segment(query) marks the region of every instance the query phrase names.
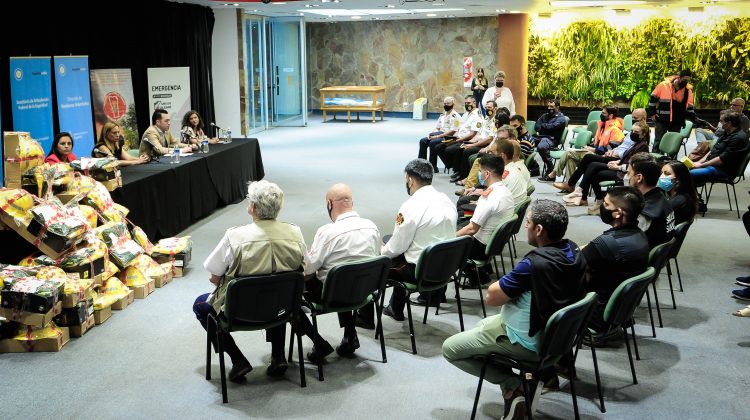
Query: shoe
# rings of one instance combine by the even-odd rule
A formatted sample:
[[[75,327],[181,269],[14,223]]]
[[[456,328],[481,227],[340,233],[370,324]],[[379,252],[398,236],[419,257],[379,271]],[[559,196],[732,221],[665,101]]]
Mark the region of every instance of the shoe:
[[[245,361],[244,363],[233,365],[228,375],[228,379],[232,382],[237,383],[244,381],[245,377],[253,368],[249,362]]]
[[[324,345],[320,347],[314,345],[312,351],[307,353],[307,359],[312,362],[316,364],[322,364],[326,356],[332,353],[334,350],[333,348],[328,342],[324,341]]]
[[[737,277],[736,280],[736,284],[746,287],[750,287],[750,276],[746,276],[744,277]]]
[[[554,182],[555,180],[555,178],[547,176],[540,176],[538,179],[538,181],[543,182]]]
[[[739,310],[738,310],[733,313],[734,316],[743,317],[750,317],[750,306],[747,307]]]
[[[427,306],[427,300],[422,296],[418,296],[418,297],[410,299],[411,304],[419,306]],[[428,305],[431,307],[439,307],[439,303],[437,303],[433,301]],[[446,300],[443,296],[440,300],[440,303],[446,303]]]
[[[365,318],[358,315],[357,315],[355,319],[355,326],[361,328],[370,330],[374,330],[375,328],[375,324],[373,321],[365,319]]]
[[[526,414],[526,404],[524,396],[518,396],[509,400],[505,400],[505,406],[504,413],[501,419],[504,420],[521,420],[525,418]]]
[[[600,203],[602,202],[596,201],[592,206],[587,208],[587,214],[590,215],[599,215],[600,213]]]
[[[455,195],[459,196],[463,196],[465,191],[465,189],[459,189],[454,192]]]
[[[574,188],[570,186],[565,182],[555,182],[554,181],[553,186],[554,187],[568,193],[572,193],[574,192]]]
[[[351,338],[344,337],[341,342],[339,346],[336,347],[336,352],[339,356],[346,357],[351,357],[354,353],[360,346],[357,335]]]
[[[405,319],[403,313],[397,314],[393,311],[389,304],[388,306],[384,307],[382,313],[382,314],[390,317],[397,321],[404,321]]]
[[[555,376],[544,382],[542,389],[543,393],[554,392],[558,392],[560,389],[559,377]]]
[[[283,376],[288,367],[288,364],[285,358],[283,357],[272,357],[271,362],[266,370],[266,375],[273,377],[279,377]]]
[[[587,206],[588,204],[587,200],[586,200],[582,197],[569,198],[563,197],[563,201],[565,202],[566,206]]]
[[[565,195],[563,199],[567,198],[570,199],[576,198],[578,197],[582,197],[582,190],[580,187],[576,187],[574,191],[566,195]]]
[[[454,173],[456,174],[451,175],[450,182],[454,182],[458,181],[462,178],[459,173]]]
[[[529,171],[531,177],[536,177],[540,175],[540,172],[538,167],[533,167],[535,168],[530,168]]]
[[[750,301],[750,287],[747,287],[743,289],[737,289],[733,291],[732,292],[732,296],[740,300],[746,300]]]

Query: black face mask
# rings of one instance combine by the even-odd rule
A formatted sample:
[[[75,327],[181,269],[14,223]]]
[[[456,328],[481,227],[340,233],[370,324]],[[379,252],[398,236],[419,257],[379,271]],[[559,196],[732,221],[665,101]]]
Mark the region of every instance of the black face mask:
[[[494,114],[494,110],[488,109],[486,112],[488,116],[492,117]]]
[[[333,222],[332,215],[332,203],[329,202],[327,205],[327,209],[329,217],[329,220],[330,218]]]
[[[600,118],[602,122],[606,122],[608,120],[608,116],[606,116],[602,114],[601,116],[600,114]]]
[[[472,106],[474,105],[469,104],[465,104],[465,107],[466,111],[472,111],[474,107]]]
[[[405,183],[407,194],[408,195],[410,196],[411,194],[410,189],[408,183],[408,179]]]
[[[496,81],[495,84],[496,87],[499,88],[503,87],[504,83],[503,81]]]
[[[554,107],[553,109],[548,109],[547,111],[548,115],[554,115],[555,113]]]
[[[453,108],[453,106],[451,105],[444,105],[444,110],[447,112],[451,111]]]
[[[640,137],[638,133],[632,132],[630,134],[631,141],[632,139],[635,143],[636,142],[640,141]]]
[[[687,86],[688,82],[688,81],[681,79],[679,82],[679,87],[681,88],[685,88]]]
[[[600,206],[600,212],[599,210],[601,220],[606,224],[610,224],[613,222],[614,218],[613,214],[614,210],[608,210],[605,206],[603,202],[602,202]]]

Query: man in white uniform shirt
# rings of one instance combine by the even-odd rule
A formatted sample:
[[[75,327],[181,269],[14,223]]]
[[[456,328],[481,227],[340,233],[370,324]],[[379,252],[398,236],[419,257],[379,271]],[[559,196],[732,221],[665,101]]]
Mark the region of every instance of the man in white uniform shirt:
[[[438,173],[437,162],[437,156],[436,146],[444,140],[446,136],[453,136],[461,125],[461,117],[454,107],[455,99],[449,96],[444,99],[444,113],[439,117],[435,131],[431,133],[426,137],[420,139],[418,158],[424,159],[428,158],[427,151],[429,147],[429,160],[433,167],[435,173]]]
[[[379,255],[379,245],[380,235],[376,226],[372,221],[360,217],[353,209],[352,191],[347,185],[340,183],[332,186],[326,194],[326,205],[332,223],[320,227],[306,256],[305,273],[306,277],[305,296],[308,301],[320,303],[322,296],[323,284],[330,269],[339,264],[372,257]],[[351,356],[359,345],[352,312],[340,312],[338,315],[340,327],[344,328],[344,336],[336,351],[340,356]],[[313,350],[307,354],[309,361],[319,363],[329,354],[333,352],[331,345],[317,333],[306,315],[301,314],[301,332],[310,337],[314,344]]]
[[[393,259],[393,265],[389,272],[389,278],[397,281],[416,282],[415,267],[421,253],[426,247],[435,243],[455,237],[456,214],[453,204],[446,195],[438,191],[431,185],[433,174],[431,165],[424,159],[415,159],[408,163],[405,168],[407,193],[411,196],[399,209],[392,237],[381,249],[381,254]],[[407,291],[397,286],[393,290],[389,304],[382,312],[398,321],[404,320],[403,309],[406,303]]]
[[[462,115],[459,127],[453,139],[449,138],[437,145],[435,149],[437,154],[446,166],[447,168],[451,168],[458,172],[458,168],[454,164],[454,160],[449,156],[455,156],[455,153],[461,153],[460,145],[473,139],[481,129],[483,124],[483,117],[480,113],[476,105],[475,98],[471,95],[466,95],[464,102],[466,112]],[[458,174],[456,172],[452,178],[456,178]]]
[[[514,163],[513,158],[517,152],[520,156],[520,145],[517,146],[518,150],[516,148],[517,142],[507,139],[498,139],[496,145],[497,155],[503,160],[505,168],[504,174],[502,180],[503,184],[509,189],[513,197],[514,205],[518,205],[527,199],[528,182],[526,177],[529,177],[528,172],[522,162]]]
[[[473,245],[469,257],[472,259],[483,260],[487,259],[485,249],[497,227],[508,220],[513,216],[515,208],[512,193],[504,184],[503,175],[506,171],[503,159],[494,155],[488,154],[479,158],[480,169],[478,175],[481,184],[488,186],[481,194],[476,204],[476,208],[468,224],[456,232],[456,236],[473,236]],[[467,271],[469,277],[473,283],[479,280],[473,271]],[[487,272],[481,272],[482,277],[488,279]]]

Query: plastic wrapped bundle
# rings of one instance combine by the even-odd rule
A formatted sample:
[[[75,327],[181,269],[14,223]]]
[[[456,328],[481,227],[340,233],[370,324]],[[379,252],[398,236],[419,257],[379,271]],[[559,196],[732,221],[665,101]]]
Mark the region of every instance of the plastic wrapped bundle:
[[[3,166],[5,185],[12,188],[21,188],[21,177],[23,173],[32,168],[40,165],[44,162],[45,156],[44,151],[39,143],[32,139],[28,132],[5,132],[3,139],[3,155],[5,159]]]
[[[90,206],[97,210],[105,220],[113,222],[124,222],[129,210],[123,206],[117,204],[112,200],[108,190],[100,183],[96,183],[86,196],[81,201],[82,203]]]
[[[104,243],[93,231],[89,231],[85,236],[85,240],[81,243],[77,249],[56,260],[46,256],[37,257],[34,261],[38,264],[49,266],[55,265],[61,268],[68,273],[77,273],[81,278],[88,279],[93,279],[98,282],[102,278],[95,278],[104,272],[108,253],[108,248]]]
[[[97,158],[92,158],[84,157],[70,163],[75,170],[93,178],[103,184],[108,191],[112,191],[121,186],[121,177],[119,169],[119,160],[113,157]]]
[[[3,288],[0,292],[2,296],[2,307],[8,309],[19,311],[24,311],[43,314],[51,310],[63,293],[65,281],[63,278],[58,278],[46,280],[40,279],[34,276],[20,277],[15,275],[3,278]]]
[[[70,337],[68,328],[64,327],[59,327],[53,322],[44,326],[18,325],[18,329],[14,337],[0,341],[0,353],[46,352],[53,352],[60,351],[63,346],[68,342]]]
[[[30,211],[35,205],[33,196],[25,190],[17,189],[6,189],[0,189],[0,216],[2,216],[4,223],[15,230],[21,228],[25,229],[32,219]]]
[[[112,277],[105,282],[102,287],[94,298],[94,310],[101,310],[110,306],[122,298],[127,296],[130,291],[128,287],[123,284],[120,280],[115,277]]]
[[[133,238],[144,250],[146,254],[151,255],[154,246],[151,242],[146,234],[140,227],[133,225],[131,231]]]
[[[183,276],[185,268],[187,268],[191,259],[192,243],[190,236],[180,237],[166,238],[159,241],[154,247],[151,256],[159,263],[170,263],[171,267],[171,273],[173,277],[179,277]]]
[[[72,167],[66,163],[45,163],[41,165],[27,170],[22,176],[21,182],[24,189],[39,197],[47,197],[49,193],[57,194],[67,190],[68,185],[72,182],[74,173]],[[51,184],[52,188],[48,188]]]
[[[68,249],[82,240],[84,234],[88,228],[87,223],[80,213],[77,213],[70,208],[63,205],[58,200],[51,200],[30,209],[33,219],[29,226],[28,230],[38,238],[37,241],[40,242],[51,235],[50,242],[53,238],[60,245],[52,248],[61,252]]]
[[[136,257],[144,252],[142,248],[134,241],[129,237],[127,229],[124,223],[109,222],[104,225],[97,228],[96,233],[105,243],[108,247],[110,257],[121,269],[127,267]]]

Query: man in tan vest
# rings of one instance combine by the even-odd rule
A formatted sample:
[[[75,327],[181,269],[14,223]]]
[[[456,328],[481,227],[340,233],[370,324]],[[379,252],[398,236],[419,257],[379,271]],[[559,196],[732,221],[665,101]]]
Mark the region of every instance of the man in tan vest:
[[[204,267],[210,274],[210,282],[216,286],[212,293],[199,296],[194,303],[193,311],[205,329],[209,313],[215,316],[224,309],[227,285],[233,279],[247,276],[294,271],[303,268],[306,248],[299,226],[275,220],[283,204],[283,191],[275,184],[265,181],[258,181],[250,184],[248,188],[248,211],[254,223],[228,229],[223,238],[204,262]],[[276,327],[266,330],[266,341],[272,343],[272,358],[266,372],[270,376],[278,377],[283,375],[288,366],[284,353],[285,323]],[[233,366],[228,376],[230,381],[241,382],[246,374],[252,370],[252,366],[239,349],[230,335],[223,336],[225,352],[230,356]]]

